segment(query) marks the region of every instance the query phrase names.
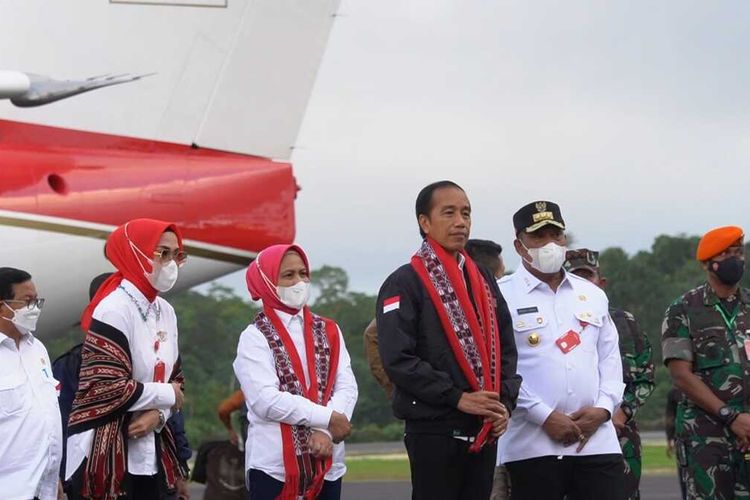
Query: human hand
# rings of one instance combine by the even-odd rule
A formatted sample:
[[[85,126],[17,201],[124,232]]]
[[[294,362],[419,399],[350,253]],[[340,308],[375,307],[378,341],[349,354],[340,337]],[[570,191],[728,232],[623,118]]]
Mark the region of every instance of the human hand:
[[[750,414],[744,413],[740,413],[735,419],[730,426],[730,430],[737,436],[741,451],[747,451],[750,447]]]
[[[188,485],[188,481],[179,477],[176,481],[176,491],[178,500],[190,500],[190,491]]]
[[[675,440],[673,439],[668,439],[667,442],[666,454],[668,458],[672,458],[673,455],[675,450]]]
[[[569,416],[579,427],[585,435],[590,436],[605,422],[609,419],[609,412],[603,408],[593,407],[583,407]]]
[[[172,382],[171,384],[173,388],[175,395],[175,403],[173,407],[172,406],[173,411],[179,411],[182,407],[184,403],[184,395],[182,389],[182,385],[176,382]]]
[[[609,419],[609,412],[603,408],[593,407],[584,407],[575,412],[570,416],[573,421],[581,430],[581,434],[579,437],[579,444],[575,452],[580,452],[585,446],[590,438],[602,424]]]
[[[308,442],[308,446],[312,455],[317,458],[323,459],[332,456],[333,450],[333,443],[331,437],[325,433],[320,431],[312,431],[311,435]]]
[[[472,393],[464,392],[461,397],[458,403],[457,408],[464,413],[490,418],[494,421],[503,415],[504,406],[499,401],[499,393],[488,391],[478,391]]]
[[[128,438],[141,438],[154,431],[158,427],[160,420],[160,415],[158,410],[149,410],[142,412],[133,418],[128,426]]]
[[[334,443],[338,443],[344,440],[351,434],[352,426],[348,419],[344,414],[334,411],[333,411],[329,421],[328,429],[331,434],[332,439]]]
[[[228,432],[229,441],[235,446],[238,446],[239,441],[239,437],[237,433],[234,429],[229,429]]]
[[[570,417],[559,411],[553,411],[544,422],[542,427],[549,437],[555,441],[563,443],[566,447],[585,437],[580,428]]]
[[[624,429],[627,419],[627,417],[620,407],[618,408],[612,417],[612,421],[618,436],[619,437]]]
[[[507,429],[509,421],[509,414],[506,407],[501,404],[502,414],[497,418],[485,417],[483,421],[492,423],[492,429],[490,433],[491,436],[496,439],[503,435]]]

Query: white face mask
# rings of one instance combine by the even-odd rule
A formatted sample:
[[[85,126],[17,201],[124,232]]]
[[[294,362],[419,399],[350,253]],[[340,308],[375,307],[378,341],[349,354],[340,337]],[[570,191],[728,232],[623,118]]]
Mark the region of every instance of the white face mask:
[[[166,292],[172,289],[178,278],[179,268],[177,264],[174,260],[170,260],[166,267],[153,261],[152,262],[152,266],[153,272],[146,275],[149,281],[154,288],[160,292]]]
[[[528,252],[532,260],[528,263],[535,269],[542,273],[551,274],[559,272],[565,260],[567,248],[554,242],[550,242],[539,248],[527,248],[521,241],[521,244]]]
[[[35,331],[38,320],[41,314],[41,310],[36,304],[33,308],[24,307],[14,310],[6,303],[7,307],[14,311],[14,314],[12,318],[6,318],[14,324],[21,334],[26,334]]]
[[[289,287],[277,286],[276,288],[280,301],[287,306],[293,309],[300,309],[306,305],[309,299],[310,287],[310,283],[305,281],[300,281],[294,285]]]
[[[159,292],[167,292],[173,287],[177,280],[179,271],[179,267],[173,259],[166,265],[162,265],[149,258],[131,241],[128,239],[129,244],[133,252],[139,254],[149,261],[152,268],[152,272],[148,273],[140,260],[136,255],[136,259],[141,267],[150,284]]]

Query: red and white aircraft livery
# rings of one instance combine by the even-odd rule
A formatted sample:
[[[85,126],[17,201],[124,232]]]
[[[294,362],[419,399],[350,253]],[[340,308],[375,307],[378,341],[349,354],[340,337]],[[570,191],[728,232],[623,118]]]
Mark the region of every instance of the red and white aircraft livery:
[[[294,199],[298,190],[289,160],[340,0],[5,0],[0,3],[0,135],[0,264],[29,270],[46,302],[38,330],[42,336],[57,333],[76,323],[87,300],[89,282],[95,275],[112,269],[103,257],[103,242],[114,227],[137,216],[173,220],[183,229],[191,261],[182,270],[177,289],[184,289],[242,268],[266,245],[294,240]]]

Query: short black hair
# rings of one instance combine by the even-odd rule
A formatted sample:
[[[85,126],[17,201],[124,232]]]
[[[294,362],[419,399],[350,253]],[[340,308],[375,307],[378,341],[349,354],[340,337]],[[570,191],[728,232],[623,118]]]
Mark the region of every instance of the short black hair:
[[[490,269],[494,274],[497,270],[498,264],[498,258],[502,251],[502,246],[490,240],[473,239],[469,239],[466,244],[465,249],[473,261],[481,265]]]
[[[8,267],[2,267],[0,270],[0,300],[13,300],[15,297],[13,289],[14,285],[24,283],[32,279],[31,275],[28,272],[14,268]]]
[[[432,208],[433,193],[437,190],[443,188],[456,188],[462,191],[465,191],[453,181],[445,180],[441,180],[430,184],[424,187],[419,193],[416,200],[415,209],[417,220],[421,214],[428,215]],[[426,235],[419,226],[420,235],[424,238]]]
[[[109,272],[103,273],[97,276],[91,281],[89,289],[89,300],[93,300],[94,297],[101,286],[104,282],[106,280],[115,273]]]

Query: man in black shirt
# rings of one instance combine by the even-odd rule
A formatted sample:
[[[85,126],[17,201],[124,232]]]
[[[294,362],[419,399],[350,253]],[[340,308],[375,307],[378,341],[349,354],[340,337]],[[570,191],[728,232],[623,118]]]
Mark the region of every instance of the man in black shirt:
[[[410,461],[414,499],[461,499],[486,500],[490,497],[496,454],[495,440],[506,430],[508,416],[514,407],[521,381],[516,372],[516,351],[508,308],[490,272],[478,268],[464,250],[471,227],[471,208],[465,192],[453,182],[441,181],[425,187],[417,196],[416,213],[423,242],[411,262],[394,271],[382,285],[377,302],[377,318],[379,349],[386,373],[394,385],[393,408],[396,417],[405,420],[405,442]]]

